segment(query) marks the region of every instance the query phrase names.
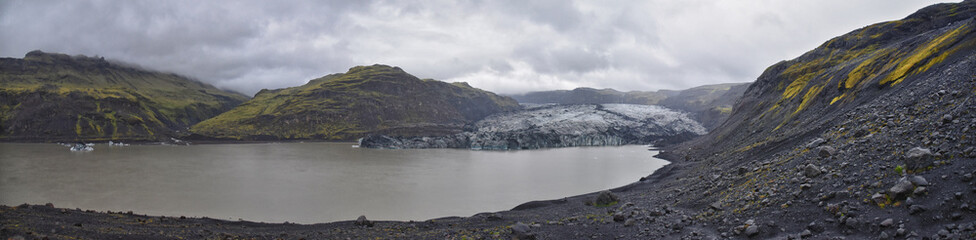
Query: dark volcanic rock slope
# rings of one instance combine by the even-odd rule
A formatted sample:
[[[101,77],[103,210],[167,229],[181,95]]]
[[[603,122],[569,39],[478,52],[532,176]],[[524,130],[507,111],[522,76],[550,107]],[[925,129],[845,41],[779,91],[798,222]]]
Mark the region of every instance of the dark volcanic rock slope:
[[[767,69],[737,103],[728,121],[709,135],[678,147],[670,156],[685,160],[692,169],[670,186],[684,190],[674,197],[677,206],[695,210],[698,220],[716,227],[723,236],[798,236],[825,238],[836,235],[852,235],[873,238],[904,236],[976,238],[973,227],[976,190],[973,179],[976,136],[976,27],[976,0],[955,4],[938,4],[923,9],[901,20],[875,24],[833,39],[796,59],[779,63]]]
[[[22,59],[0,58],[0,140],[13,141],[79,141],[124,140],[158,141],[184,135],[189,126],[225,111],[246,100],[246,96],[221,90],[211,86],[173,74],[149,71],[110,62],[97,58],[32,51]]]
[[[251,100],[223,114],[198,124],[192,128],[193,133],[212,138],[253,140],[308,139],[335,140],[354,140],[369,134],[410,135],[432,135],[458,133],[464,125],[481,119],[493,113],[515,110],[520,108],[515,100],[475,88],[463,83],[447,83],[435,80],[417,78],[396,67],[380,65],[354,67],[344,74],[334,74],[310,81],[304,86],[273,90],[262,90]]]

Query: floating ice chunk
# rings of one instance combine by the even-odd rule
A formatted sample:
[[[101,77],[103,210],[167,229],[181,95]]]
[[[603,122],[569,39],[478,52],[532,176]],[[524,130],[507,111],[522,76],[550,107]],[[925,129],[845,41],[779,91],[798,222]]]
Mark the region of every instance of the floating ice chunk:
[[[70,148],[71,151],[76,152],[85,152],[92,151],[94,150],[91,143],[87,144],[82,144],[78,143],[80,144],[76,144]]]

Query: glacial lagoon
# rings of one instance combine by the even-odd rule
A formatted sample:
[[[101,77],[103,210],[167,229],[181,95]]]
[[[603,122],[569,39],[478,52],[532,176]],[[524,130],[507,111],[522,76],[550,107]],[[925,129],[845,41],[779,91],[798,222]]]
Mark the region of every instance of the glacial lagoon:
[[[0,204],[13,206],[25,203],[36,204],[53,203],[56,207],[89,209],[100,211],[129,211],[148,215],[209,217],[218,219],[275,222],[315,223],[348,220],[364,215],[373,220],[421,220],[449,216],[470,216],[477,213],[507,210],[527,201],[554,199],[617,187],[631,183],[665,165],[666,161],[652,157],[658,152],[647,150],[646,146],[583,147],[516,151],[479,151],[455,149],[426,149],[392,150],[352,148],[353,143],[304,143],[218,144],[182,146],[162,145],[137,145],[118,147],[96,144],[91,152],[73,152],[57,144],[0,143]]]

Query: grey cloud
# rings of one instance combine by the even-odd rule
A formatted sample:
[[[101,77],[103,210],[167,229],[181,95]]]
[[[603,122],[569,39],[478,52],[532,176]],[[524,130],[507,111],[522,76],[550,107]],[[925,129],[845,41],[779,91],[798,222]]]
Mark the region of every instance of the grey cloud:
[[[505,3],[521,15],[533,21],[551,26],[560,31],[565,31],[576,27],[582,21],[579,11],[573,7],[573,3],[560,0],[536,1],[530,1],[512,0]]]
[[[531,63],[539,73],[557,74],[562,73],[586,72],[609,67],[609,62],[605,54],[576,46],[572,47],[553,47],[549,48],[539,46],[535,46],[521,49],[520,54],[524,60]]]
[[[217,86],[250,94],[264,88],[292,87],[330,73],[343,72],[355,65],[386,64],[399,66],[419,77],[464,82],[489,90],[505,93],[586,87],[634,90],[679,89],[703,84],[752,81],[770,64],[797,56],[832,37],[875,22],[898,19],[935,1],[883,0],[722,1],[718,0],[671,1],[667,0],[554,1],[485,1],[481,0],[399,1],[322,1],[308,0],[274,1],[249,0],[241,1],[127,1],[117,0],[41,1],[12,0],[0,2],[0,57],[20,57],[34,49],[71,54],[98,55],[154,69],[188,75]]]

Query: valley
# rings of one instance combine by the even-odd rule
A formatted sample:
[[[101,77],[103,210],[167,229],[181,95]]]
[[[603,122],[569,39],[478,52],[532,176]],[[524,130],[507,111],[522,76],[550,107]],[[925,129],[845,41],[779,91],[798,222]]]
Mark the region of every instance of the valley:
[[[976,239],[976,148],[976,23],[976,0],[927,6],[901,19],[872,24],[833,38],[795,58],[772,64],[750,84],[711,85],[682,91],[622,92],[610,89],[580,89],[502,96],[461,83],[416,78],[398,67],[379,65],[353,67],[346,72],[315,79],[302,86],[260,91],[249,101],[194,106],[223,106],[226,112],[180,121],[185,139],[218,141],[353,140],[363,138],[361,151],[420,151],[416,148],[496,149],[498,153],[531,154],[539,148],[657,143],[664,145],[656,157],[671,162],[627,184],[605,190],[519,204],[509,210],[411,221],[378,221],[368,215],[343,221],[314,224],[275,223],[142,215],[137,212],[104,212],[34,204],[0,207],[1,237],[23,236],[27,238],[260,239],[844,239]],[[83,101],[88,111],[50,118],[60,119],[52,135],[24,125],[24,96],[48,96],[130,100],[149,95],[91,90],[62,90],[30,80],[29,87],[9,87],[24,81],[4,73],[3,140],[104,139],[106,123],[88,115],[121,113],[124,109],[103,110],[93,101]],[[160,117],[169,110],[153,110],[149,101],[134,103]],[[129,126],[151,128],[144,116],[142,121],[128,121]],[[211,96],[222,95],[204,86],[198,92]],[[569,105],[540,105],[518,103],[560,103]],[[80,95],[93,91],[97,97]]]

